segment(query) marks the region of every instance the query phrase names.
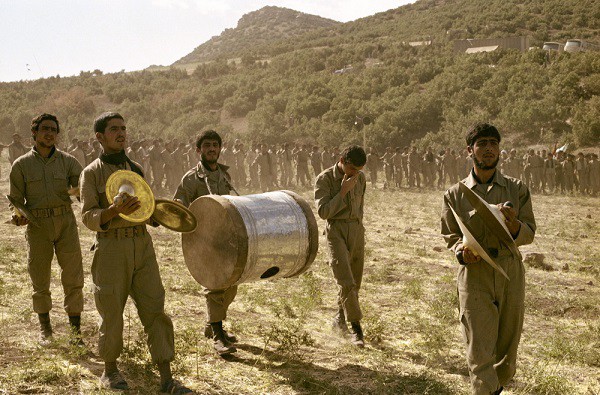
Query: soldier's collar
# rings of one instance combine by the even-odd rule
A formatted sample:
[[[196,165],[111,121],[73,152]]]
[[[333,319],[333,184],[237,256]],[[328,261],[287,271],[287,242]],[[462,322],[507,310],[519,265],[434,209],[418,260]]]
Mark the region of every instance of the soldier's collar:
[[[473,168],[472,168],[468,176],[465,181],[465,185],[472,189],[479,183],[480,183],[475,174]],[[497,168],[490,182],[491,183],[495,183],[501,186],[506,186],[506,179]]]
[[[205,176],[213,171],[207,168],[201,160],[197,165],[197,173],[200,177],[204,177]],[[224,171],[226,172],[229,168],[230,167],[223,164],[217,163],[217,170],[214,171]]]
[[[53,146],[51,149],[49,154],[47,158],[43,158],[45,159],[49,159],[52,158],[57,151],[56,146]],[[36,148],[35,144],[33,147],[32,145],[32,150],[33,152],[41,157],[43,157],[42,156]]]

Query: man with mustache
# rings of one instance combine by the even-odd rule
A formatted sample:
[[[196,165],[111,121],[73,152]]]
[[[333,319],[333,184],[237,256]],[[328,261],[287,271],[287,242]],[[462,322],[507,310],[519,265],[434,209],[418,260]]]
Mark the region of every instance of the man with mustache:
[[[460,265],[457,277],[461,328],[466,345],[467,362],[471,380],[472,393],[478,395],[499,394],[515,374],[517,351],[523,326],[524,312],[525,272],[520,254],[513,255],[510,249],[493,233],[460,190],[458,183],[445,192],[441,220],[443,236],[450,250],[454,252]],[[498,204],[506,219],[505,223],[517,246],[528,244],[533,241],[536,228],[529,189],[522,181],[503,175],[497,168],[500,151],[500,134],[492,124],[476,124],[466,135],[467,148],[474,165],[469,175],[461,182],[490,204]],[[479,243],[507,274],[510,281],[472,251],[463,246],[463,235],[450,207],[454,209]],[[513,207],[505,206],[504,202],[511,202]]]
[[[28,269],[33,287],[33,309],[38,315],[40,326],[40,342],[44,345],[48,344],[53,334],[49,313],[52,307],[50,284],[52,259],[55,253],[61,270],[61,280],[64,292],[64,308],[68,315],[72,332],[75,336],[72,340],[73,344],[81,345],[80,316],[83,309],[83,279],[82,257],[76,220],[71,207],[72,202],[68,192],[70,188],[77,187],[82,167],[72,155],[57,149],[55,145],[60,129],[58,119],[53,115],[44,113],[34,118],[31,124],[31,129],[34,146],[29,152],[15,159],[11,167],[9,196],[26,207],[36,219],[36,224],[32,224],[23,216],[13,215],[12,222],[18,226],[27,225],[26,236],[28,247]]]
[[[165,291],[161,279],[151,236],[146,229],[146,224],[133,223],[119,216],[122,212],[127,216],[140,208],[140,202],[136,196],[127,196],[121,204],[109,203],[105,192],[107,180],[111,174],[119,170],[130,170],[142,176],[141,165],[130,160],[125,153],[127,130],[124,118],[116,112],[105,112],[94,121],[94,133],[102,148],[102,154],[82,171],[81,186],[82,219],[85,226],[97,233],[93,248],[95,252],[91,269],[94,286],[94,297],[100,319],[98,352],[104,363],[104,371],[99,382],[106,388],[121,390],[130,388],[118,369],[117,360],[123,350],[123,314],[128,296],[132,296],[147,337],[147,342],[153,363],[157,364],[160,375],[161,392],[172,394],[188,394],[193,392],[172,378],[170,364],[174,358],[174,331],[172,321],[164,312]]]
[[[183,177],[173,199],[188,207],[195,200],[201,196],[214,194],[219,195],[229,195],[232,189],[230,182],[231,178],[228,172],[229,167],[218,162],[222,145],[222,140],[219,134],[213,130],[207,130],[200,135],[196,142],[196,153],[200,155],[200,160],[197,165],[186,173]],[[233,286],[226,289],[216,290],[204,289],[207,307],[208,322],[205,327],[205,336],[213,339],[213,346],[218,355],[227,355],[237,351],[233,344],[237,341],[236,337],[226,332],[223,328],[223,321],[226,317],[228,308],[237,294],[237,286]]]

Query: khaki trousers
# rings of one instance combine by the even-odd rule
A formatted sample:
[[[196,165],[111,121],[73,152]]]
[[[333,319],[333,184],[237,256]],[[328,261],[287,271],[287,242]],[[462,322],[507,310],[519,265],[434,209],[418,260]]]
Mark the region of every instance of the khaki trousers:
[[[96,306],[101,318],[99,332],[99,356],[106,362],[116,361],[123,349],[123,313],[128,296],[132,297],[147,337],[147,342],[153,363],[171,362],[174,357],[174,331],[172,321],[164,312],[165,291],[161,279],[152,240],[148,232],[135,237],[125,238],[98,238],[91,270],[94,284],[94,293]]]
[[[357,220],[352,221],[338,220],[329,220],[327,226],[327,237],[328,245],[331,257],[330,264],[333,274],[338,286],[338,307],[344,310],[347,321],[352,322],[356,322],[362,320],[362,313],[360,308],[358,295],[362,281],[364,262],[364,226]]]
[[[237,293],[237,286],[233,286],[224,290],[214,290],[204,289],[205,298],[206,298],[208,322],[213,323],[225,320],[227,315],[228,308],[234,299]]]
[[[524,312],[524,303],[525,271],[521,261],[512,257],[507,250],[502,250],[496,262],[504,269],[510,279],[510,282],[484,261],[460,267],[458,274],[458,287],[461,329],[466,345],[466,353],[473,395],[488,394],[507,384],[514,375],[516,370],[517,351],[523,326]]]
[[[76,220],[71,210],[62,215],[45,218],[36,218],[41,226],[37,227],[32,224],[27,225],[26,235],[28,246],[28,269],[33,287],[33,308],[36,313],[46,313],[51,310],[52,304],[50,288],[51,270],[51,263],[55,252],[60,269],[61,281],[64,292],[64,308],[68,315],[79,315],[83,309],[83,295],[82,290],[84,282],[81,251]]]

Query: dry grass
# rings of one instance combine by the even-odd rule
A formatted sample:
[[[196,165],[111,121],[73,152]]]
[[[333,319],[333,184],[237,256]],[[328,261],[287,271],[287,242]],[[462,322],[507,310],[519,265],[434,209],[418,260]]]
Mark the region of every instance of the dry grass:
[[[457,320],[455,281],[456,266],[438,233],[441,192],[387,191],[369,189],[366,204],[367,248],[364,285],[360,295],[365,312],[364,327],[369,344],[364,350],[354,349],[328,329],[334,311],[336,290],[322,247],[312,271],[298,278],[242,285],[225,324],[242,339],[236,356],[227,360],[214,356],[210,342],[201,335],[206,313],[200,287],[189,275],[181,254],[179,235],[162,229],[152,230],[167,295],[167,310],[175,323],[177,358],[173,366],[178,377],[201,394],[468,394],[469,386]],[[600,394],[600,313],[599,218],[600,200],[596,198],[534,196],[534,206],[539,228],[535,243],[522,250],[545,253],[547,262],[558,270],[527,269],[527,312],[517,374],[506,394]],[[52,288],[54,299],[53,321],[58,337],[52,346],[42,349],[37,343],[37,320],[31,309],[24,230],[4,223],[0,227],[0,393],[101,394],[97,381],[103,365],[96,355],[97,317],[89,285],[93,232],[79,226],[86,273],[86,302],[82,328],[90,350],[86,355],[69,346],[66,339],[67,319],[61,308],[62,296],[57,269],[54,265]],[[125,348],[120,364],[133,389],[127,393],[157,393],[158,375],[150,363],[143,334],[134,305],[126,307]],[[0,193],[7,194],[6,169],[4,164]],[[310,201],[312,191],[300,191]],[[567,262],[569,271],[560,269]]]

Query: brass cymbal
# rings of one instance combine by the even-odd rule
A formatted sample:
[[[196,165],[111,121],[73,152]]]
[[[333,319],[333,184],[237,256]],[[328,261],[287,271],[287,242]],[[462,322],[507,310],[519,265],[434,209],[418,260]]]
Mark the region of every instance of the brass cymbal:
[[[129,194],[137,197],[141,205],[139,209],[128,215],[121,213],[118,215],[127,221],[140,223],[148,220],[152,215],[155,209],[155,202],[154,195],[150,187],[144,179],[138,174],[132,171],[126,170],[118,170],[110,175],[106,184],[106,191],[107,199],[111,205],[114,201],[114,198],[122,191],[127,191]]]
[[[168,229],[182,233],[186,233],[193,232],[197,226],[197,220],[193,213],[183,205],[175,201],[166,199],[156,199],[156,205],[153,217],[157,222]]]

